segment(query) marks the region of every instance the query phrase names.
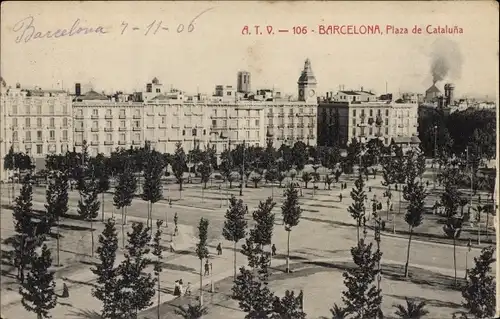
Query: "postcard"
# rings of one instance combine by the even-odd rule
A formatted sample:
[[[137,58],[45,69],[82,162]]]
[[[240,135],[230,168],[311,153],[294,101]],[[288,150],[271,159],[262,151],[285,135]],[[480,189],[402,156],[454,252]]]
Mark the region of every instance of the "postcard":
[[[491,1],[274,1],[66,1],[9,1],[1,3],[0,82],[0,126],[1,318],[111,318],[208,318],[491,318],[499,315],[498,250],[498,142],[499,3]]]

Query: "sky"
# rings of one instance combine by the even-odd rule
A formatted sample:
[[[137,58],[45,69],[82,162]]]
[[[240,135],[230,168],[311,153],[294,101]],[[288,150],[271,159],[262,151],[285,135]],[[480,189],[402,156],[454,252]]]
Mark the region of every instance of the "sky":
[[[91,83],[97,91],[126,91],[142,90],[154,76],[169,88],[173,87],[191,93],[201,92],[212,93],[216,84],[236,85],[236,73],[241,70],[251,71],[253,89],[275,87],[285,93],[296,94],[297,84],[305,59],[309,58],[318,83],[317,92],[337,91],[342,84],[346,89],[363,89],[385,94],[386,85],[389,92],[408,91],[423,93],[432,83],[431,66],[436,59],[449,66],[447,74],[438,85],[442,88],[445,82],[454,82],[457,96],[498,96],[498,3],[490,1],[450,2],[187,2],[3,2],[1,9],[1,55],[0,74],[11,87],[18,82],[24,87],[63,88],[73,91],[75,82]],[[317,28],[319,24],[344,25],[379,25],[384,34],[388,25],[407,29],[410,34],[340,35],[320,35]],[[59,29],[69,29],[78,18],[80,27],[102,27],[106,34],[91,33],[55,38],[33,38],[26,42],[29,26],[42,34]],[[425,29],[429,25],[457,26],[463,29],[463,34],[426,34]],[[295,27],[308,26],[308,35],[295,35],[290,31]],[[194,22],[194,31],[186,32],[190,21],[205,10]],[[415,24],[423,29],[422,34],[411,34]],[[241,35],[244,25],[249,25],[250,35]],[[263,35],[254,35],[254,25],[259,25]],[[267,35],[266,25],[273,26],[274,35]],[[184,31],[177,33],[178,24],[184,24]],[[290,29],[289,33],[278,33],[277,29]],[[151,25],[149,34],[145,34],[147,25]],[[161,20],[159,31],[153,33]]]

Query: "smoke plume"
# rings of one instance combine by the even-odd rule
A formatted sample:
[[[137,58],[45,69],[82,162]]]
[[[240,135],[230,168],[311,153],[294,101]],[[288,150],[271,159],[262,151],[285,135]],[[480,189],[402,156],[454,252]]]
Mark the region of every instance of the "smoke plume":
[[[462,55],[459,47],[456,42],[444,38],[435,41],[432,47],[431,58],[431,71],[433,79],[433,83],[444,80],[446,78],[450,78],[456,80],[460,78],[462,65]]]

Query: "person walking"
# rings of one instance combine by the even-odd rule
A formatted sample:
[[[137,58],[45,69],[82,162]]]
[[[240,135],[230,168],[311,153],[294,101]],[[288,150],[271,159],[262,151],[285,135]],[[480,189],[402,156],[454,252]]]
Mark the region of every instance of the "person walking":
[[[216,251],[217,249],[217,255],[222,255],[222,249],[221,244],[220,242],[217,246]]]
[[[272,249],[272,256],[276,256],[276,248],[275,244],[272,244],[271,251]]]
[[[343,199],[341,192],[339,195],[339,202],[342,202],[342,197]]]
[[[207,258],[205,265],[204,264],[205,273],[204,271],[204,276],[209,276],[210,272],[210,265],[208,260]]]
[[[192,283],[188,282],[186,287],[184,295],[190,296],[191,294],[191,284]]]

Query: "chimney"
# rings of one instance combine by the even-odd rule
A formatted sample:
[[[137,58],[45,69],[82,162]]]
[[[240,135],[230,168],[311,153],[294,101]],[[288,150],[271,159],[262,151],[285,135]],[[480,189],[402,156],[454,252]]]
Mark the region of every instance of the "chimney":
[[[75,94],[76,96],[80,96],[81,94],[81,85],[80,83],[76,83],[75,86]]]

